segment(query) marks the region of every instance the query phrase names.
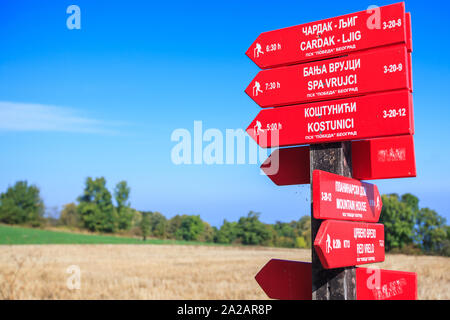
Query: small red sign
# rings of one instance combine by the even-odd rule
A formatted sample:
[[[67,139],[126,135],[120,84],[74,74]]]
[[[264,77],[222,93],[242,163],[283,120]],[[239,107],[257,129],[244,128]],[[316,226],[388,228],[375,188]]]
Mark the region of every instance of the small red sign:
[[[257,282],[267,295],[269,298],[285,300],[312,300],[312,293],[311,262],[300,262],[275,259],[271,259],[258,273],[255,277]]]
[[[290,146],[295,145],[331,142],[407,134],[414,134],[412,94],[406,90],[390,92],[330,101],[261,110],[246,130],[249,135],[262,147]]]
[[[411,90],[408,55],[405,45],[386,48],[376,49],[350,55],[343,57],[303,64],[260,71],[249,85],[245,91],[258,105],[264,108],[297,104],[315,101],[327,100],[398,89],[406,89]]]
[[[416,177],[416,171],[413,136],[411,135],[405,135],[403,136],[397,136],[365,140],[352,141],[351,145],[352,155],[352,160],[353,178],[360,180],[387,179],[395,178]],[[301,147],[283,148],[274,150],[261,166],[264,173],[277,185],[281,186],[285,185],[306,184],[310,184],[310,171],[309,146],[299,146]]]
[[[416,177],[416,171],[413,135],[406,135],[386,138],[355,141],[352,142],[352,159],[353,177],[361,180],[382,179],[408,177]]]
[[[316,219],[330,219],[373,222],[378,222],[382,207],[382,200],[376,185],[345,177],[335,174],[319,170],[314,170],[313,175],[313,214]]]
[[[417,300],[417,274],[412,272],[407,272],[387,270],[375,268],[356,268],[357,300]]]
[[[376,8],[313,22],[261,33],[247,51],[246,55],[262,69],[310,61],[342,55],[357,51],[388,45],[408,42],[407,32],[409,19],[405,16],[404,2]]]
[[[298,184],[310,184],[310,173],[309,146],[304,146],[302,147],[288,148],[276,149],[271,154],[263,163],[260,168],[275,184],[280,186]]]
[[[255,277],[256,281],[267,295],[270,299],[291,300],[312,300],[312,294],[311,263],[276,259],[271,259],[258,273]],[[417,274],[412,272],[406,272],[372,268],[356,267],[356,293],[357,300],[417,300]]]
[[[329,269],[384,261],[385,256],[384,239],[384,228],[383,224],[333,220],[324,220],[321,224],[314,242],[314,247],[321,262],[324,268]]]

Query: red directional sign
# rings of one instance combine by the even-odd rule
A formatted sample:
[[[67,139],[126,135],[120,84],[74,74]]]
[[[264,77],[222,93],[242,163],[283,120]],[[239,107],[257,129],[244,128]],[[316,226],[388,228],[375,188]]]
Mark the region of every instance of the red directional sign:
[[[321,224],[314,242],[314,247],[324,268],[329,269],[384,261],[385,256],[384,243],[384,224],[356,222],[333,220],[324,220]]]
[[[300,262],[275,259],[271,259],[258,273],[255,277],[256,280],[269,298],[285,300],[312,300],[312,281],[311,262]]]
[[[356,141],[352,141],[352,159],[353,177],[360,180],[383,179],[391,178],[412,177],[416,177],[416,171],[414,147],[413,136],[411,135]]]
[[[352,167],[353,171],[352,175],[355,179],[362,180],[385,179],[409,177],[416,177],[416,171],[413,136],[409,135],[364,140],[352,141],[351,145],[352,153]],[[310,164],[309,153],[309,146],[299,146],[301,147],[283,148],[274,150],[261,166],[264,173],[277,185],[281,186],[285,185],[306,184],[310,184],[310,179],[309,168]]]
[[[412,272],[407,272],[387,270],[375,268],[356,268],[356,280],[357,300],[417,300],[417,274]]]
[[[297,65],[260,71],[249,85],[245,91],[257,104],[263,108],[296,104],[308,102],[340,98],[397,89],[411,89],[408,54],[405,45],[386,48],[376,49],[353,54],[343,57]]]
[[[291,300],[312,300],[312,294],[311,263],[307,262],[291,261],[287,260],[271,259],[258,273],[255,277],[256,281],[267,295],[270,299]],[[368,268],[358,267],[356,270],[356,293],[357,300],[417,300],[417,274],[412,272],[406,272],[389,270],[374,268]]]
[[[408,30],[408,19],[405,15],[404,2],[368,10],[290,27],[262,33],[257,38],[245,54],[262,69],[338,56],[351,52],[400,43],[407,43],[411,39],[407,36]]]
[[[295,145],[331,142],[407,134],[414,134],[412,96],[407,90],[400,90],[391,92],[344,99],[278,108],[262,109],[246,130],[249,135],[262,147],[290,146]]]
[[[310,173],[309,146],[305,146],[301,147],[277,149],[271,153],[271,154],[260,167],[267,176],[277,185],[310,184]]]
[[[358,180],[319,170],[314,170],[313,175],[313,214],[316,219],[330,219],[373,222],[378,222],[380,216],[382,205],[382,201],[377,186],[373,184],[362,182]]]

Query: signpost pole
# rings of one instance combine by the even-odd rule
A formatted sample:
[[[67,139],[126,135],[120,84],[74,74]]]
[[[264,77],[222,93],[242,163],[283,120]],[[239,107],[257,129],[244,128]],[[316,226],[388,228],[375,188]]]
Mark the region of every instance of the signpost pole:
[[[312,300],[356,300],[356,276],[355,267],[351,267],[331,269],[324,269],[313,246],[312,249]],[[313,217],[313,199],[312,195],[313,187],[312,181],[313,171],[317,169],[337,174],[348,177],[352,177],[351,150],[351,142],[337,142],[339,143],[319,144],[312,144],[310,147],[310,166],[311,200],[311,239],[313,244],[322,221]]]

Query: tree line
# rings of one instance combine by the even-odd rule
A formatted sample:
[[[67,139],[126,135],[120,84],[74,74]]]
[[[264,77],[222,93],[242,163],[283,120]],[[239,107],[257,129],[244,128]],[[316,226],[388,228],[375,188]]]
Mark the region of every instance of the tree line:
[[[309,214],[288,223],[278,221],[273,224],[262,223],[259,213],[251,211],[236,221],[229,221],[225,219],[219,228],[212,226],[201,219],[199,215],[177,215],[169,219],[159,212],[153,211],[139,211],[131,207],[129,199],[130,189],[126,181],[119,181],[111,192],[107,189],[105,177],[95,178],[88,177],[81,195],[74,202],[64,205],[57,217],[46,215],[44,203],[40,195],[39,188],[24,181],[19,181],[0,194],[0,223],[28,225],[35,227],[44,227],[48,225],[88,230],[93,232],[110,233],[142,237],[144,241],[149,238],[170,239],[228,244],[257,245],[296,248],[311,248],[311,227]],[[383,205],[380,220],[385,226],[385,245],[387,251],[414,254],[430,254],[450,256],[450,227],[446,224],[446,220],[435,211],[428,208],[419,208],[419,199],[414,195],[407,193],[401,196],[394,194],[382,195]]]

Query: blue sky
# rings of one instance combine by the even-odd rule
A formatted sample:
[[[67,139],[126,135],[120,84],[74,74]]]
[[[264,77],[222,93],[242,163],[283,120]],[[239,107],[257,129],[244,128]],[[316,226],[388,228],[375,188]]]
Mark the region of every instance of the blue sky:
[[[129,0],[125,1],[37,1],[9,0],[0,3],[0,192],[23,178],[39,186],[46,205],[52,208],[73,201],[81,194],[86,176],[106,177],[110,190],[119,180],[126,180],[130,186],[132,206],[138,209],[159,211],[169,217],[178,214],[200,214],[203,219],[218,227],[224,219],[235,220],[250,210],[261,212],[261,220],[268,222],[293,220],[309,213],[309,185],[277,187],[266,177],[259,174],[259,166],[254,164],[234,165],[174,165],[171,160],[171,150],[177,144],[169,139],[176,128],[185,128],[193,133],[194,120],[202,121],[204,129],[245,129],[259,111],[259,107],[243,92],[259,69],[243,54],[261,32],[363,10],[373,4],[382,6],[393,2],[329,1],[204,1],[158,2]],[[448,83],[450,75],[448,32],[449,4],[406,0],[406,9],[412,14],[415,135],[417,178],[375,181],[382,193],[413,193],[419,197],[420,205],[432,208],[450,220],[448,198],[450,194],[449,146],[450,92]],[[81,8],[81,30],[69,30],[66,26],[66,8],[73,3]]]

